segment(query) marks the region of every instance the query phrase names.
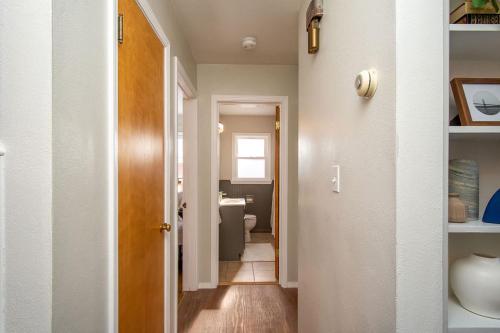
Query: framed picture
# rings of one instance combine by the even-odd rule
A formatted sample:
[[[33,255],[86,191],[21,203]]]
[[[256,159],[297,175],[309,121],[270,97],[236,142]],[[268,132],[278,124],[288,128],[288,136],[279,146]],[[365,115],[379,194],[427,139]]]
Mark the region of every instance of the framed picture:
[[[456,78],[451,81],[451,85],[458,110],[460,120],[462,126],[500,126],[500,79],[492,78]]]

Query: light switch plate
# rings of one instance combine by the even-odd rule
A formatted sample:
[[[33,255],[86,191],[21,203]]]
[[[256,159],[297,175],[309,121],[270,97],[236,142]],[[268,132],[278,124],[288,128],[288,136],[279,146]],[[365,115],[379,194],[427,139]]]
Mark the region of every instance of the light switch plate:
[[[340,167],[339,165],[335,165],[333,166],[332,167],[332,174],[331,178],[332,190],[333,192],[340,193]]]

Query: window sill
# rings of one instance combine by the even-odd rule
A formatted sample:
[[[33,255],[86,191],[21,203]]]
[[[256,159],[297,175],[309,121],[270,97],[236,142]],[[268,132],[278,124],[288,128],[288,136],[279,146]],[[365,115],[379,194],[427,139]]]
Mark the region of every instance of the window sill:
[[[271,184],[272,182],[272,180],[271,179],[259,180],[247,180],[235,179],[231,179],[231,184],[247,184],[251,185],[266,184]]]

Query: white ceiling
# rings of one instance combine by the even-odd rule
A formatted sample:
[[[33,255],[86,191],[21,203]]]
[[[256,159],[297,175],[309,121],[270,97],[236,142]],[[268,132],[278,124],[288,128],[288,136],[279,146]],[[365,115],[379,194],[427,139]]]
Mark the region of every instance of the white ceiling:
[[[177,15],[190,45],[196,62],[203,64],[297,64],[298,32],[299,25],[298,13],[303,0],[173,0]],[[257,38],[257,48],[249,51],[243,49],[241,45],[241,39],[247,36],[253,36]],[[305,28],[300,24],[300,28]]]
[[[219,115],[232,116],[275,116],[275,110],[276,106],[272,104],[223,104],[219,105]]]

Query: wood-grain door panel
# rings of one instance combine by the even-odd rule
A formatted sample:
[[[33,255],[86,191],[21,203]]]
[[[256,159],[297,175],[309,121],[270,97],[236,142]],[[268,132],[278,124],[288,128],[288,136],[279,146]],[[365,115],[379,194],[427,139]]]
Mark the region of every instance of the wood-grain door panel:
[[[142,11],[134,0],[119,0],[119,12],[123,15],[124,27],[123,32],[124,40],[118,49],[118,100],[118,195],[119,299],[119,332],[124,333],[163,333],[164,322],[164,236],[160,231],[160,225],[165,221],[164,200],[164,48]]]

